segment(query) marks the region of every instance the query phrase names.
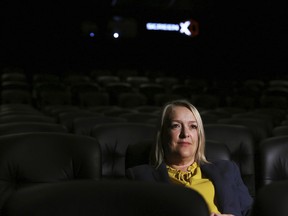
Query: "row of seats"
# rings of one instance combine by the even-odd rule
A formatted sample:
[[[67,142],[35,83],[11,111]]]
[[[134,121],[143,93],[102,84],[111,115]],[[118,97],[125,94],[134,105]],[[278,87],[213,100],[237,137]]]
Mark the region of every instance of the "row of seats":
[[[187,188],[174,185],[143,182],[119,181],[115,181],[71,180],[72,181],[43,184],[20,189],[11,195],[4,204],[1,215],[8,216],[31,216],[29,215],[42,216],[50,215],[59,216],[68,215],[75,216],[106,215],[111,216],[124,214],[128,216],[132,216],[136,215],[141,216],[151,215],[166,216],[175,215],[208,216],[209,212],[206,204],[202,197],[196,192]],[[269,216],[273,215],[282,216],[287,216],[288,180],[274,183],[262,188],[259,192],[254,200],[250,216]],[[183,206],[189,206],[189,208],[183,208]]]
[[[114,216],[118,215],[135,216],[172,216],[176,215],[183,216],[209,216],[209,212],[206,204],[202,197],[196,192],[187,188],[168,184],[120,181],[115,182],[107,181],[79,180],[77,181],[60,182],[51,184],[40,185],[23,189],[18,191],[11,196],[3,208],[3,216],[29,216],[33,215],[38,216],[62,216],[66,215],[73,216],[90,216],[99,215]],[[183,208],[183,206],[189,206],[189,208]]]
[[[86,137],[97,144],[99,149],[93,149],[99,152],[93,156],[98,159],[100,170],[99,179],[123,180],[126,168],[133,165],[146,162],[148,153],[155,136],[155,124],[159,110],[159,106],[133,107],[129,104],[125,109],[114,106],[95,106],[85,109],[70,104],[60,105],[47,104],[39,109],[40,107],[27,106],[27,104],[2,104],[0,108],[0,132],[4,142],[11,143],[13,138],[22,143],[27,138],[21,137],[27,130],[40,132],[45,135],[51,132],[67,136],[73,136]],[[253,197],[264,187],[278,181],[288,178],[287,169],[287,136],[285,128],[286,109],[275,107],[267,109],[248,109],[241,107],[230,107],[210,109],[199,106],[204,122],[207,140],[207,158],[212,161],[216,159],[234,160],[238,164],[244,181]],[[27,150],[25,146],[4,144],[1,153],[3,171],[2,173],[3,187],[0,191],[3,191],[3,200],[18,188],[41,182],[56,182],[61,180],[78,178],[82,174],[90,175],[88,167],[84,172],[81,165],[81,155],[77,156],[78,152],[85,154],[86,150],[81,148],[67,151],[65,144],[61,147],[59,155],[49,157],[49,152],[54,152],[53,146],[33,144]],[[30,154],[31,149],[36,150],[37,145],[40,151],[39,155]],[[32,138],[38,143],[44,143],[45,137],[40,138]],[[147,108],[149,116],[143,113],[144,108]],[[30,167],[39,160],[34,170]],[[24,149],[30,156],[22,155]],[[13,178],[12,190],[9,182]],[[44,148],[48,154],[42,157],[40,155],[45,153]],[[97,127],[95,121],[102,122]],[[52,143],[51,138],[47,138],[47,142]],[[19,149],[18,151],[12,150],[13,146]],[[137,117],[129,114],[142,114]],[[110,125],[106,123],[111,123],[112,119],[116,121]],[[61,155],[65,151],[64,161]],[[28,161],[26,165],[21,161]],[[203,97],[204,102],[208,98]],[[47,168],[49,172],[43,172]],[[58,136],[58,140],[63,139]],[[88,161],[90,156],[86,156]],[[19,135],[14,136],[15,132]]]
[[[30,202],[34,204],[37,200],[46,199],[55,204],[53,196],[66,196],[75,194],[78,190],[82,191],[86,201],[92,195],[86,192],[89,188],[86,183],[79,187],[73,183],[62,186],[51,185],[60,182],[68,182],[78,180],[89,180],[106,182],[121,182],[125,181],[124,173],[125,168],[146,162],[151,143],[149,139],[140,139],[148,136],[146,126],[133,124],[129,126],[129,133],[121,126],[112,124],[97,128],[101,133],[94,137],[85,136],[67,133],[51,132],[31,132],[6,135],[0,137],[0,208],[4,208],[7,201],[12,195],[10,210],[20,204],[20,208],[28,208]],[[260,168],[263,175],[263,186],[257,191],[255,195],[264,188],[276,182],[280,182],[287,178],[287,168],[286,170],[288,148],[287,146],[288,136],[266,140],[263,144],[263,160]],[[206,152],[208,160],[212,161],[217,159],[234,160],[228,146],[216,141],[212,141],[207,140],[207,147]],[[109,158],[109,156],[104,154],[118,148],[119,155],[113,158]],[[31,197],[28,200],[22,201],[25,196]],[[99,187],[93,183],[87,183],[94,187]],[[56,192],[49,193],[56,186]],[[76,186],[76,191],[70,189]],[[124,140],[131,142],[128,145]],[[123,142],[120,150],[120,142]],[[119,183],[120,190],[123,187]],[[13,210],[19,213],[17,208]],[[132,126],[134,130],[130,133]],[[73,201],[67,199],[68,203]],[[37,210],[41,211],[44,209],[40,208]],[[62,195],[63,187],[65,192]],[[245,157],[241,159],[245,162]],[[246,146],[237,146],[244,148]],[[251,182],[245,181],[246,184]],[[71,200],[75,201],[75,197]]]
[[[23,132],[59,132],[86,136],[96,138],[100,144],[102,152],[102,164],[103,166],[102,175],[111,178],[120,178],[124,176],[125,169],[126,149],[131,144],[135,145],[139,142],[144,147],[144,143],[151,144],[155,138],[157,114],[148,113],[126,113],[119,117],[112,116],[111,111],[108,116],[97,114],[92,114],[87,111],[79,113],[72,109],[70,113],[63,107],[59,107],[55,110],[50,110],[50,114],[57,116],[60,120],[64,113],[66,117],[59,121],[51,116],[42,115],[37,112],[32,116],[33,110],[26,107],[26,111],[23,104],[19,107],[9,111],[7,106],[2,106],[2,114],[0,117],[0,135],[13,134]],[[265,145],[263,144],[269,140],[280,140],[275,136],[266,137],[259,142],[255,142],[256,138],[249,127],[241,125],[218,124],[204,123],[207,141],[217,141],[226,147],[229,152],[229,157],[238,163],[244,180],[253,196],[258,185],[261,185],[264,180],[261,176],[260,169],[262,163],[258,164],[263,152],[265,151]],[[21,112],[17,109],[21,109],[22,115],[13,115],[10,113]],[[115,109],[116,113],[124,110]],[[150,121],[143,121],[148,119],[151,117]],[[274,175],[276,179],[281,178]],[[137,114],[140,120],[137,121]],[[131,117],[134,121],[128,120]],[[129,115],[126,120],[125,115]],[[211,146],[207,145],[208,150]],[[268,150],[267,154],[272,152]]]
[[[151,78],[145,75],[138,75],[128,76],[124,78],[116,75],[111,75],[79,74],[69,74],[61,76],[54,74],[37,74],[29,75],[30,79],[27,78],[25,73],[2,73],[1,80],[1,93],[2,103],[31,103],[40,107],[53,104],[71,104],[83,106],[110,105],[132,106],[143,105],[161,105],[168,100],[181,97],[192,100],[195,105],[207,108],[214,108],[218,106],[239,106],[246,109],[252,109],[258,107],[269,107],[288,108],[288,100],[287,95],[288,89],[287,80],[272,80],[268,81],[260,80],[244,80],[236,81],[206,80],[187,78],[181,78],[174,76],[167,77],[163,75],[157,77]]]

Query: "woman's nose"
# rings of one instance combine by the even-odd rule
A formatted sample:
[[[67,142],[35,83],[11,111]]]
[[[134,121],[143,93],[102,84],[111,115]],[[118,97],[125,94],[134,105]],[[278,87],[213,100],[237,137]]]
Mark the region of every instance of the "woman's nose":
[[[187,128],[183,127],[181,131],[181,132],[180,136],[184,138],[191,136],[189,134],[189,130]]]

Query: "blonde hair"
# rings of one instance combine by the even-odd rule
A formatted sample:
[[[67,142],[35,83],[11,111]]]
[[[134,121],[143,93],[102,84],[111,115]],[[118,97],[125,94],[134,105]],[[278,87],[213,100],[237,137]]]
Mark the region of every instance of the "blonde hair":
[[[156,140],[155,144],[153,145],[150,157],[150,164],[157,168],[161,165],[160,164],[164,162],[164,145],[168,145],[166,143],[162,143],[162,139],[163,133],[165,129],[165,122],[169,116],[173,108],[173,107],[180,106],[188,108],[193,114],[197,122],[198,128],[198,146],[195,157],[195,161],[199,164],[204,163],[208,163],[208,162],[205,156],[205,137],[203,123],[199,112],[189,101],[185,100],[177,100],[169,102],[162,109],[161,117],[158,128]]]

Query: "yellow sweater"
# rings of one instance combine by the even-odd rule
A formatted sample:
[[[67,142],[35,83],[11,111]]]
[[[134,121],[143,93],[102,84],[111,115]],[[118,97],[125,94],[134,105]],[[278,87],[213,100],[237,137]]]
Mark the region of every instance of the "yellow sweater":
[[[210,180],[206,178],[202,178],[202,174],[200,168],[196,162],[195,162],[188,167],[188,171],[185,172],[180,170],[177,170],[169,166],[167,166],[168,173],[170,178],[172,182],[178,184],[182,184],[185,186],[193,189],[201,194],[205,200],[211,213],[213,212],[216,213],[220,213],[217,207],[214,202],[215,192],[214,186]]]

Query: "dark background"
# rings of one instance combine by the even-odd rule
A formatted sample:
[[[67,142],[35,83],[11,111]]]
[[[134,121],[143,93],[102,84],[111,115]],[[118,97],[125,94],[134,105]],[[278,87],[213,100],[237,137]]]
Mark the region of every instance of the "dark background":
[[[287,2],[278,0],[261,2],[197,0],[193,1],[135,0],[110,1],[106,0],[96,1],[78,1],[74,2],[62,1],[55,2],[47,1],[17,1],[1,1],[1,34],[0,61],[1,67],[12,66],[20,66],[31,72],[49,70],[57,72],[75,70],[86,72],[95,68],[136,68],[140,71],[152,68],[164,70],[168,74],[183,74],[190,76],[235,79],[236,78],[277,78],[286,76],[287,66],[287,19]],[[147,21],[155,20],[171,22],[191,17],[198,21],[200,28],[200,33],[197,37],[188,39],[175,34],[151,33],[145,32],[141,26]],[[108,23],[114,15],[125,17],[131,17],[137,20],[139,29],[137,37],[114,40],[109,34]],[[94,22],[97,26],[97,37],[91,38],[83,32],[82,26],[83,22]]]

